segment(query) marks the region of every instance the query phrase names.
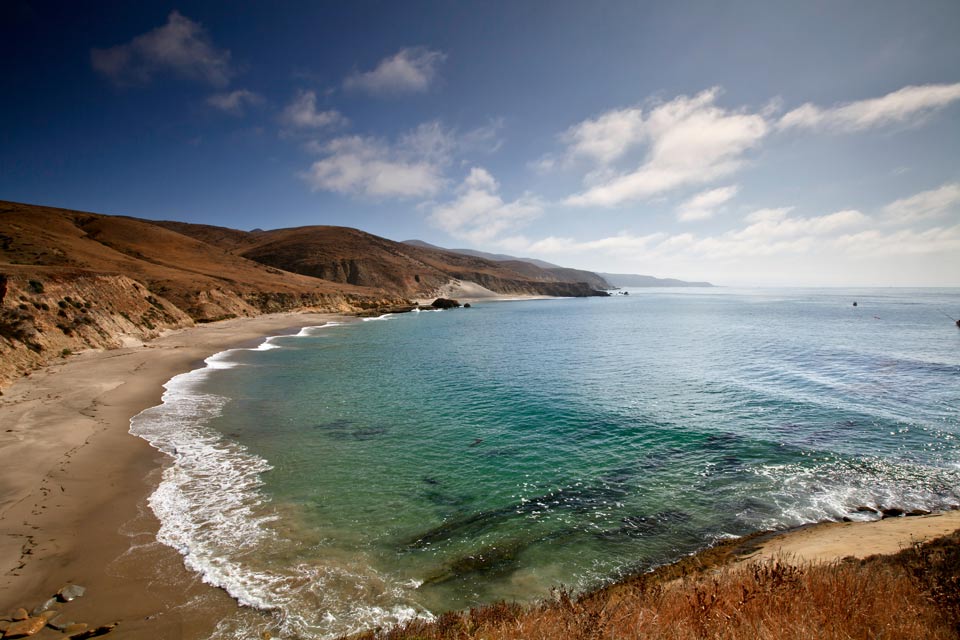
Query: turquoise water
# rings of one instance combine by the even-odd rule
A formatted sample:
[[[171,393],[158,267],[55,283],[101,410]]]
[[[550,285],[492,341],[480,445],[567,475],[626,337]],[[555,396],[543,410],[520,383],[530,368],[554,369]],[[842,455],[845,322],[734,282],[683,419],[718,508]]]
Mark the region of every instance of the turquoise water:
[[[626,297],[481,303],[468,310],[397,315],[372,321],[305,329],[296,336],[274,337],[256,349],[232,350],[209,359],[207,367],[170,381],[164,404],[137,416],[131,429],[175,457],[150,505],[162,520],[160,540],[181,550],[189,566],[259,612],[255,623],[290,636],[317,638],[499,599],[530,600],[561,584],[581,589],[691,553],[724,537],[824,520],[877,518],[860,507],[936,510],[960,506],[960,332],[943,313],[960,314],[959,290],[697,290],[634,290]],[[221,636],[249,631],[252,619],[223,622]]]

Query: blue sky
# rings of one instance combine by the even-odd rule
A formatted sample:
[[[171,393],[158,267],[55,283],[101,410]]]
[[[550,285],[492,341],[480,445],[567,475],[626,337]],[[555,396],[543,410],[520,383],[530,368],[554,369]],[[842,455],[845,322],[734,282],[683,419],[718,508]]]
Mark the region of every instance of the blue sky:
[[[960,286],[960,2],[640,2],[52,3],[11,1],[1,7],[0,199],[151,218],[181,220],[249,229],[319,224],[348,225],[397,240],[418,238],[441,245],[511,253],[594,270],[711,280],[723,284]]]

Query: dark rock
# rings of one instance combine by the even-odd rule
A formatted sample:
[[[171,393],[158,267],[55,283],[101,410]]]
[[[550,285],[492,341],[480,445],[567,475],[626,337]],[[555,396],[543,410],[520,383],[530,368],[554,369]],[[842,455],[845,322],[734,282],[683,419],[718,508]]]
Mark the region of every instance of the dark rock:
[[[900,517],[906,513],[902,509],[894,508],[885,508],[881,510],[882,516],[885,520],[887,518]]]
[[[438,309],[447,309],[458,308],[462,305],[456,300],[443,298],[438,298],[431,303],[431,307]]]
[[[51,610],[56,608],[58,602],[57,598],[50,598],[45,602],[39,605],[31,611],[31,615],[37,616],[46,611]]]
[[[72,584],[68,584],[61,588],[57,593],[57,598],[62,602],[69,602],[79,597],[83,596],[86,590],[85,587]]]
[[[471,308],[471,304],[469,303],[464,303],[463,306],[463,308]]]
[[[877,514],[878,512],[877,510],[869,506],[861,505],[856,508],[856,512],[861,513],[868,513]]]
[[[906,516],[921,516],[930,515],[930,511],[922,509],[914,509],[906,513]]]
[[[70,636],[74,640],[80,640],[105,635],[109,633],[116,627],[118,623],[113,623],[111,624],[102,626]]]
[[[468,576],[483,575],[491,576],[502,575],[512,572],[516,567],[518,554],[526,545],[519,541],[503,541],[497,545],[484,548],[474,553],[462,556],[448,563],[441,569],[425,579],[424,584],[433,585],[440,584],[455,580],[461,580]]]
[[[69,627],[76,625],[77,623],[66,616],[66,615],[61,614],[55,616],[49,620],[48,619],[47,625],[55,630],[64,631]],[[87,627],[85,624],[83,629],[79,629],[78,631],[85,631]]]

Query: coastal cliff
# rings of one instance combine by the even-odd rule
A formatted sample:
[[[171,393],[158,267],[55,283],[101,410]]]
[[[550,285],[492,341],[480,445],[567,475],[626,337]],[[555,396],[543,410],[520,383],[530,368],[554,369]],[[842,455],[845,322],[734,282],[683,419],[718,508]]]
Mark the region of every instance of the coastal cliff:
[[[218,320],[300,310],[369,315],[408,310],[414,306],[410,299],[434,297],[452,282],[467,281],[505,295],[578,296],[607,295],[585,282],[575,282],[529,265],[536,273],[481,258],[403,244],[347,227],[319,226],[251,232],[219,227],[173,222],[160,222],[0,201],[0,385],[54,360],[85,349],[108,349],[142,343],[170,330]]]

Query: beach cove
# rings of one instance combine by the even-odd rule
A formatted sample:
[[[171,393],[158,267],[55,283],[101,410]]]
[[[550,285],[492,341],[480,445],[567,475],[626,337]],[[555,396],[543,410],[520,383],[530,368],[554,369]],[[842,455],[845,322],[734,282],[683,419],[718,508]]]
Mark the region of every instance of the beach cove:
[[[142,410],[159,403],[164,383],[175,375],[202,366],[204,359],[227,348],[256,347],[267,336],[298,331],[302,327],[349,319],[330,314],[290,313],[224,321],[177,331],[142,346],[78,354],[12,383],[0,400],[1,445],[7,457],[2,470],[3,500],[1,554],[5,574],[0,589],[0,608],[33,607],[51,597],[63,584],[75,582],[87,587],[87,595],[71,604],[71,615],[96,626],[121,621],[123,638],[208,638],[220,618],[237,608],[235,601],[220,590],[209,587],[185,569],[179,553],[154,541],[158,524],[146,503],[168,458],[128,432],[131,418]]]
[[[280,316],[228,321],[173,333],[142,347],[82,354],[16,383],[3,396],[3,425],[16,424],[4,437],[17,438],[19,468],[6,466],[4,484],[15,488],[3,515],[5,531],[18,531],[4,541],[4,555],[14,567],[5,584],[3,606],[35,605],[68,581],[88,586],[88,595],[70,605],[96,625],[120,620],[125,637],[209,637],[221,619],[237,614],[236,602],[222,591],[202,584],[197,575],[184,569],[181,555],[154,541],[158,524],[146,503],[169,459],[128,433],[130,417],[159,402],[161,386],[177,373],[195,369],[209,356],[229,348],[257,349],[268,335],[291,336],[270,341],[280,347],[234,354],[234,359],[292,356],[312,340],[331,342],[323,329],[296,337],[302,327],[344,321],[330,315],[288,314]],[[960,526],[955,513],[805,528],[765,542],[768,555],[779,551],[805,558],[809,547],[792,547],[788,541],[814,539],[803,544],[820,545],[818,559],[891,552],[916,541],[948,533]],[[498,305],[482,305],[460,313],[481,313],[473,319],[448,313],[389,318],[362,326],[337,328],[337,336],[356,336],[355,328],[365,331],[373,349],[416,347],[423,336],[398,327],[404,322],[481,322],[502,327],[508,316],[484,316],[483,308],[502,308]],[[538,485],[533,496],[552,495],[559,502],[558,514],[602,514],[607,507],[572,483],[545,492]],[[577,313],[590,313],[597,306],[564,307],[568,300],[510,303],[511,313],[547,315],[577,324]],[[351,446],[380,441],[389,434],[372,427],[323,418],[325,429]],[[607,526],[594,537],[602,544],[630,545],[656,529],[653,522],[623,520],[620,513],[607,520],[629,528],[614,535]],[[413,479],[425,486],[432,508],[452,509],[440,523],[457,524],[461,507],[442,504],[450,498],[440,494],[444,472],[427,469]],[[470,507],[487,527],[514,526],[492,506]],[[481,455],[498,434],[482,434],[459,445],[467,456]],[[534,598],[542,594],[543,586],[522,581],[513,583],[521,601],[523,584],[529,584]],[[605,568],[607,578],[630,573],[626,563],[613,571]],[[431,334],[444,331],[439,323],[419,326]],[[855,530],[849,539],[837,538],[837,531]],[[730,447],[729,438],[713,441],[718,448]],[[434,532],[432,542],[443,542],[446,532]],[[694,550],[710,541],[691,538]],[[501,451],[494,459],[509,461],[511,454]],[[523,518],[540,512],[522,506]],[[680,518],[660,509],[666,522]],[[247,435],[238,427],[231,437],[242,439]],[[348,338],[333,353],[355,344]],[[784,519],[780,528],[803,523]],[[339,388],[324,387],[335,398]],[[492,450],[509,448],[505,440]],[[56,409],[48,402],[60,395]],[[599,584],[595,576],[582,585]],[[457,584],[445,578],[437,584]],[[363,360],[363,351],[350,355]],[[549,509],[536,517],[550,517]],[[748,532],[746,524],[735,535]],[[32,425],[30,437],[22,432]],[[485,572],[474,574],[483,582]]]

